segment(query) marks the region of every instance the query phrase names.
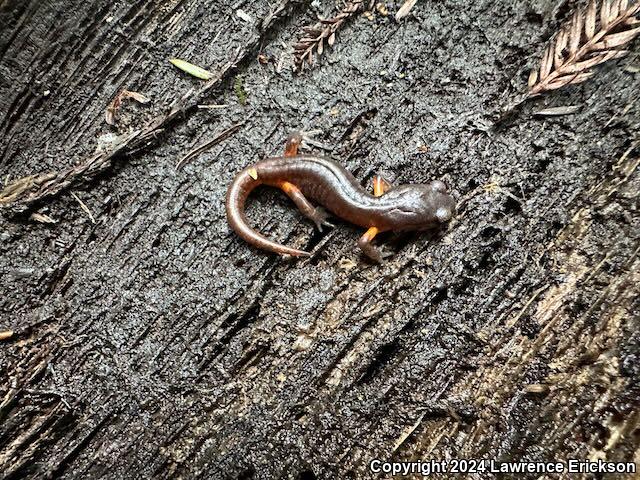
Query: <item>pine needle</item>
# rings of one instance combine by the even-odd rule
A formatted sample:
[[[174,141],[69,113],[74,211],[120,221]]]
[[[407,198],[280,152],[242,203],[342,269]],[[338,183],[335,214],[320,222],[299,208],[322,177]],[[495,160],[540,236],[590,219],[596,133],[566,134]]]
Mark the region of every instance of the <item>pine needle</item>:
[[[71,192],[71,196],[78,202],[81,208],[88,216],[92,224],[95,224],[96,222],[94,217],[90,210],[84,202],[73,192]]]
[[[236,133],[244,124],[244,122],[240,122],[228,128],[210,140],[188,152],[175,166],[176,170],[180,169],[187,163],[201,153],[218,144],[230,136]]]

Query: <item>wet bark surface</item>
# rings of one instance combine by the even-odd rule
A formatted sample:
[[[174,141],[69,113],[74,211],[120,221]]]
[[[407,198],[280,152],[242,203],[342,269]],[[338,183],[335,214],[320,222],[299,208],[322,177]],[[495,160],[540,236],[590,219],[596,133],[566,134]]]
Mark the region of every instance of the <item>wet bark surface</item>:
[[[421,1],[401,23],[392,19],[398,4],[387,2],[390,14],[359,14],[339,32],[336,44],[300,75],[292,74],[291,48],[302,27],[336,11],[333,2],[93,1],[8,1],[0,9],[0,172],[3,181],[71,168],[161,115],[180,97],[203,84],[169,65],[167,58],[180,56],[223,76],[198,103],[227,105],[219,109],[187,108],[136,149],[115,156],[104,171],[18,213],[6,211],[0,222],[0,331],[15,332],[0,342],[0,470],[2,478],[369,478],[369,461],[460,458],[511,460],[599,459],[640,462],[639,171],[638,43],[626,59],[603,66],[589,82],[530,101],[500,129],[492,124],[508,100],[524,90],[529,69],[574,2]],[[224,215],[224,191],[236,172],[258,158],[281,153],[286,136],[294,129],[319,130],[316,139],[368,186],[377,172],[399,183],[443,179],[454,191],[461,208],[447,231],[439,235],[387,235],[380,238],[394,253],[383,266],[372,265],[354,246],[360,230],[339,221],[329,232],[317,233],[280,192],[260,190],[247,211],[252,223],[273,240],[314,252],[309,260],[288,260],[253,249],[230,232]],[[105,108],[121,88],[144,93],[152,103],[124,102],[116,128],[104,123]],[[177,170],[174,165],[188,152],[238,122],[245,122],[238,132]],[[536,110],[561,105],[579,105],[577,114],[535,118]],[[56,221],[47,225],[33,220],[35,211]],[[251,16],[251,23],[236,15],[237,8]]]

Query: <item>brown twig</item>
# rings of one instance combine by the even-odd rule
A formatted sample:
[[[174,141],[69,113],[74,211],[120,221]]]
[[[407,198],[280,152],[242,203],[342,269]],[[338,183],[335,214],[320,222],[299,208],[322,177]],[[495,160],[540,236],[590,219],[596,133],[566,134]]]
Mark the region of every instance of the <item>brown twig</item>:
[[[532,70],[529,79],[527,97],[531,97],[569,85],[583,82],[593,74],[592,68],[609,60],[622,57],[629,52],[619,49],[640,34],[640,20],[636,18],[640,11],[640,2],[632,2],[631,7],[628,0],[602,0],[600,8],[597,8],[598,0],[589,0],[587,7],[575,12],[570,21],[564,25],[549,44],[544,53],[539,67]]]
[[[336,33],[342,26],[349,19],[365,8],[365,0],[354,0],[347,3],[337,15],[329,19],[320,19],[319,22],[312,26],[306,26],[302,28],[302,37],[294,46],[294,63],[297,71],[303,71],[305,62],[312,66],[316,55],[320,56],[324,53],[325,44],[329,46],[333,46],[336,39]]]
[[[300,2],[296,0],[282,0],[275,10],[260,23],[259,35],[233,55],[233,59],[223,66],[214,76],[199,88],[192,88],[176,99],[168,106],[165,113],[158,116],[147,123],[140,129],[122,137],[108,149],[96,153],[82,161],[77,165],[60,171],[20,178],[6,186],[0,193],[0,206],[15,212],[23,211],[46,198],[56,195],[74,185],[93,178],[110,167],[114,158],[146,147],[155,141],[157,135],[178,117],[184,116],[187,112],[197,109],[197,105],[205,103],[206,97],[237,69],[240,64],[255,57],[255,52],[267,32],[276,22],[285,17],[287,12],[292,5]]]

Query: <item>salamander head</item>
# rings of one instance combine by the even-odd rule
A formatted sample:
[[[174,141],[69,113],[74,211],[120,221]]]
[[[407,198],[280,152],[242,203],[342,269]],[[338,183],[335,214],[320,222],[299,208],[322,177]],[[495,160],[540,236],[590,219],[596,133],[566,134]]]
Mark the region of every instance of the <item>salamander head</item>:
[[[387,220],[391,229],[400,231],[405,230],[428,230],[448,222],[454,216],[456,203],[453,197],[449,194],[445,185],[442,181],[436,180],[428,184],[412,184],[400,185],[393,187],[386,192],[382,198],[390,202],[390,207]]]

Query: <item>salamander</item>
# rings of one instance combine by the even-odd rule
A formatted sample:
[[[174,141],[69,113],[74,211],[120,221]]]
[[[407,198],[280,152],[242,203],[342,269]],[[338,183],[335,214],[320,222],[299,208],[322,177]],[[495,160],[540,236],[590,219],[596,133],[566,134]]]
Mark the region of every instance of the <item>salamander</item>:
[[[240,171],[229,186],[226,197],[226,212],[229,225],[242,239],[259,248],[283,255],[300,256],[310,256],[308,252],[279,244],[265,237],[250,227],[244,212],[245,202],[252,190],[262,184],[279,188],[287,194],[303,214],[314,222],[321,232],[324,225],[333,226],[328,221],[328,214],[325,208],[337,217],[367,229],[366,233],[358,240],[358,245],[367,256],[376,262],[383,262],[383,253],[371,243],[378,233],[388,231],[424,231],[446,223],[455,215],[455,201],[442,181],[435,180],[427,184],[408,184],[393,186],[379,176],[373,178],[373,195],[366,191],[349,171],[331,159],[320,156],[297,154],[303,136],[296,132],[290,136],[287,142],[284,156],[264,159]],[[315,207],[309,199],[321,205]]]

